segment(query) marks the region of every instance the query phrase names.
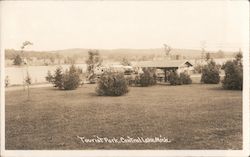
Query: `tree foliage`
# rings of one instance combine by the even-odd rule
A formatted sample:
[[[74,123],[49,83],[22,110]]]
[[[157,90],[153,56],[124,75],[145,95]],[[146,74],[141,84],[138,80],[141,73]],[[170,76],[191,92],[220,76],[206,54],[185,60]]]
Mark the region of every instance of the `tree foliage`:
[[[207,61],[208,62],[211,58],[211,56],[209,52],[208,51],[205,55],[205,61]]]
[[[176,85],[191,84],[192,82],[192,81],[190,77],[190,75],[189,75],[185,72],[183,72],[179,74],[178,75],[176,71],[171,71],[169,77],[170,86],[171,85]]]
[[[170,85],[181,85],[182,83],[179,76],[176,72],[177,71],[171,71],[169,75],[169,81]]]
[[[192,83],[192,79],[190,78],[190,74],[189,76],[186,72],[182,72],[181,74],[180,72],[179,78],[180,76],[180,80],[182,84],[191,84]]]
[[[196,73],[201,74],[202,72],[203,65],[199,64],[196,64],[194,67],[195,74]]]
[[[142,68],[143,72],[144,73],[140,74],[138,82],[140,86],[145,87],[153,85],[157,84],[156,83],[157,78],[156,73],[156,69],[154,68],[143,68],[143,70]]]
[[[53,74],[52,76],[50,69],[47,73],[47,76],[45,77],[46,81],[50,82],[48,83],[53,83],[54,79]]]
[[[16,65],[21,65],[22,63],[22,59],[20,55],[16,55],[16,57],[14,59],[13,64]]]
[[[122,58],[121,65],[126,66],[131,66],[131,65],[130,61],[126,58]]]
[[[60,89],[63,89],[63,74],[62,67],[58,67],[57,69],[56,67],[55,73],[53,79],[50,79],[54,81],[52,82],[55,88],[56,87]]]
[[[242,54],[240,51],[237,55],[236,53],[235,59],[232,61],[227,61],[222,67],[222,68],[225,72],[225,76],[223,80],[222,81],[222,85],[224,89],[241,90],[242,90],[243,86],[243,71],[242,58]]]
[[[202,69],[202,71],[201,82],[207,84],[218,84],[220,81],[220,77],[219,72],[220,74],[219,67],[212,59],[208,61],[207,65],[204,65]]]
[[[102,74],[98,82],[96,91],[98,95],[104,96],[119,96],[123,95],[128,92],[128,85],[123,73],[110,72],[108,71]]]
[[[88,52],[88,59],[86,60],[87,68],[87,79],[91,82],[89,83],[94,83],[95,81],[96,75],[94,71],[96,67],[97,67],[101,66],[102,62],[102,60],[98,51],[99,50],[91,50],[89,51]]]
[[[79,86],[81,82],[80,73],[81,75],[81,69],[75,67],[75,65],[71,65],[68,71],[68,68],[63,74],[62,67],[58,67],[55,71],[53,76],[49,70],[46,77],[47,82],[52,83],[52,84],[59,89],[69,90],[73,90],[79,87]]]

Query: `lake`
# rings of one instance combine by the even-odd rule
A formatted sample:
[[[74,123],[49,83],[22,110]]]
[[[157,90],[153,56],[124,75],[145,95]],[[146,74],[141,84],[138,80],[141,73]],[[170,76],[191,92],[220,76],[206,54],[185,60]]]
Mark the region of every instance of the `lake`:
[[[43,83],[47,82],[46,81],[45,77],[47,76],[48,71],[51,71],[51,73],[54,73],[55,69],[60,66],[58,65],[55,65],[51,66],[29,66],[28,68],[29,76],[30,74],[32,84]],[[28,77],[27,76],[27,67],[25,66],[14,66],[12,67],[6,67],[5,70],[5,76],[8,76],[10,85],[22,85],[23,83],[24,78]],[[81,68],[85,73],[87,66],[86,64],[75,64],[75,66]],[[60,65],[64,71],[70,67],[69,63],[68,65]]]

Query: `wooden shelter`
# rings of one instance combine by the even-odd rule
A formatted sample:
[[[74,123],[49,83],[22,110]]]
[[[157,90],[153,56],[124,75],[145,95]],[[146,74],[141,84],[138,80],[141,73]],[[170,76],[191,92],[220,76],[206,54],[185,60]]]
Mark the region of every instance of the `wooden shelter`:
[[[186,72],[190,74],[193,69],[193,64],[186,60],[185,61],[181,60],[161,60],[159,61],[142,61],[135,63],[134,67],[145,68],[154,68],[159,69],[163,71],[164,79],[165,82],[169,81],[168,80],[168,74],[172,71],[176,71],[177,73]]]

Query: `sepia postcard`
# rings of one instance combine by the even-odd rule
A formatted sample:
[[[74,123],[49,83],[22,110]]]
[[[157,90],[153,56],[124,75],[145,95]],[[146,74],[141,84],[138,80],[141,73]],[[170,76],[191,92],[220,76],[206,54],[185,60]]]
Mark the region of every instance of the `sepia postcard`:
[[[98,0],[97,1],[23,1],[0,1],[0,9],[1,87],[1,156],[5,157],[62,156],[160,156],[231,156],[246,157],[250,156],[249,149],[249,110],[249,4],[247,0],[232,1],[228,0],[210,1],[177,1],[173,0],[121,1]]]

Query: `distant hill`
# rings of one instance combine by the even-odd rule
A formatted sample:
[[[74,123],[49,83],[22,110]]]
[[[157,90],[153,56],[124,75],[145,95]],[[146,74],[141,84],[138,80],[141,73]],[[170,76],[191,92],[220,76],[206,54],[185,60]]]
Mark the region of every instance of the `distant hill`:
[[[127,58],[131,60],[131,61],[136,60],[151,60],[151,59],[164,56],[164,49],[162,48],[156,48],[152,49],[99,49],[99,52],[102,57],[107,60],[119,61],[123,58]],[[75,49],[69,49],[50,51],[25,51],[25,55],[29,57],[34,57],[38,59],[42,59],[59,58],[63,59],[67,58],[72,57],[83,62],[87,59],[89,49],[77,48],[73,48]],[[174,49],[169,52],[173,55],[180,56],[183,58],[188,59],[196,59],[201,57],[201,51],[199,50],[185,49]],[[218,58],[233,57],[236,52],[224,52],[220,51],[222,52],[210,52],[212,58]],[[12,59],[18,54],[20,54],[20,50],[8,49],[5,50],[5,55],[6,59]]]
[[[153,49],[99,49],[100,54],[106,56],[114,55],[117,56],[122,56],[126,57],[133,55],[131,56],[156,55],[160,55],[164,54],[164,49],[162,48],[155,48]],[[200,57],[201,55],[201,50],[187,49],[174,49],[169,53],[176,55],[180,55],[185,56],[188,58],[193,58]],[[52,51],[47,51],[53,53],[58,53],[68,56],[76,54],[83,54],[87,55],[90,49],[86,49],[77,48],[73,49],[69,49]],[[226,57],[230,56],[230,57],[234,55],[237,52],[223,52],[225,56]],[[216,54],[219,52],[213,51],[208,51],[210,52],[212,56],[217,57]]]

